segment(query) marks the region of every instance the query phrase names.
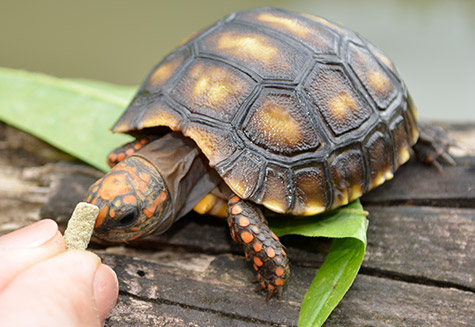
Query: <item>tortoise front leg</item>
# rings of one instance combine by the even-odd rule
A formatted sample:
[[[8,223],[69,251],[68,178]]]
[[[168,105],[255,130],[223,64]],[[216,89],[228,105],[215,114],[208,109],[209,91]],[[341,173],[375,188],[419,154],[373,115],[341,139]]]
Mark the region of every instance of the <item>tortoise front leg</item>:
[[[120,162],[127,158],[142,148],[149,143],[153,141],[159,137],[151,134],[150,136],[139,137],[133,141],[123,145],[120,147],[112,151],[107,157],[107,161],[108,165],[112,168]]]
[[[244,251],[247,259],[252,261],[254,269],[258,272],[255,282],[260,283],[255,291],[267,290],[267,299],[269,299],[275,294],[280,298],[284,287],[288,282],[290,275],[290,270],[288,258],[284,247],[280,242],[278,238],[269,228],[266,219],[259,208],[251,202],[245,201],[235,196],[228,201],[228,223],[233,240],[240,244]]]

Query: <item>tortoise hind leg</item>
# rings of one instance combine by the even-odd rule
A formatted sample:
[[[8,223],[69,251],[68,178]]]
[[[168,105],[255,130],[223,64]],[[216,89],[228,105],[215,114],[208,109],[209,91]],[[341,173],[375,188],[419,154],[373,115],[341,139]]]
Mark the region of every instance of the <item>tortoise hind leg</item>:
[[[453,158],[448,153],[448,148],[454,144],[446,134],[444,130],[437,126],[421,122],[418,123],[419,133],[419,139],[413,148],[418,160],[424,163],[433,165],[435,167],[440,171],[442,171],[442,164],[449,164],[454,166],[456,164]]]
[[[257,277],[254,282],[260,283],[255,291],[267,290],[267,299],[270,299],[276,293],[279,299],[284,287],[288,282],[290,275],[290,270],[288,258],[284,247],[280,242],[278,238],[269,228],[266,220],[260,209],[252,203],[243,200],[235,196],[228,201],[228,224],[230,228],[232,238],[243,248],[247,259],[252,261],[254,269],[258,272]]]
[[[112,151],[107,157],[107,164],[112,168],[119,163],[134,153],[139,150],[144,146],[158,138],[158,136],[151,135],[149,136],[140,137]]]

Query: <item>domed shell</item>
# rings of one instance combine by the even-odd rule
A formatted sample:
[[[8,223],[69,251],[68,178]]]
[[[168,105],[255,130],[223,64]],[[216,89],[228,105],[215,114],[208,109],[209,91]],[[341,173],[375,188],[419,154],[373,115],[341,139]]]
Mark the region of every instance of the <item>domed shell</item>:
[[[409,149],[417,140],[416,112],[396,68],[384,53],[350,30],[319,17],[270,8],[263,8],[234,13],[185,41],[153,69],[127,110],[114,127],[112,131],[129,133],[157,126],[166,126],[193,139],[207,157],[209,162],[237,195],[263,205],[276,212],[298,215],[310,215],[343,205],[391,178],[395,170],[409,158]]]

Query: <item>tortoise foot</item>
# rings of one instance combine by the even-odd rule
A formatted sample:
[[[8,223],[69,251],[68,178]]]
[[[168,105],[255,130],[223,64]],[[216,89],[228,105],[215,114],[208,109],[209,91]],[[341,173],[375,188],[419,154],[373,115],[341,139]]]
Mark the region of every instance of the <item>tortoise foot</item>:
[[[443,171],[442,164],[456,165],[454,159],[449,155],[448,150],[449,147],[455,145],[453,141],[448,137],[443,129],[437,126],[421,122],[419,122],[419,132],[420,134],[418,142],[414,146],[414,150],[419,161],[432,165],[441,172]]]
[[[267,299],[272,298],[275,294],[280,299],[284,287],[288,282],[290,275],[290,270],[288,258],[284,247],[280,242],[279,238],[269,229],[267,222],[261,211],[257,206],[238,197],[232,197],[228,203],[228,223],[233,240],[239,244],[243,249],[247,259],[251,261],[255,270],[258,272],[257,277],[254,281],[259,284],[255,291],[267,291]]]

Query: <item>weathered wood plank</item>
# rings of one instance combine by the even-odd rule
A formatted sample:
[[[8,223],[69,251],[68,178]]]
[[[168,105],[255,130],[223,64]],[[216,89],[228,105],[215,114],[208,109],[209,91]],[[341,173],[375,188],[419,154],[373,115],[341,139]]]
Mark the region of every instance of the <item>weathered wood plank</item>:
[[[299,304],[316,270],[311,268],[295,267],[293,278],[281,300],[265,301],[263,297],[250,290],[248,282],[253,273],[245,269],[247,263],[241,256],[219,255],[195,259],[194,264],[178,253],[169,253],[170,257],[165,266],[162,259],[153,254],[148,256],[143,253],[139,256],[150,260],[107,254],[102,254],[103,260],[118,272],[122,295],[139,302],[139,311],[143,303],[164,304],[176,307],[166,311],[168,316],[174,314],[176,308],[187,308],[200,312],[198,319],[204,314],[210,326],[231,326],[252,321],[257,324],[271,325],[297,326]],[[364,275],[360,274],[340,305],[327,322],[326,326],[472,326],[475,313],[475,297],[474,293],[453,289],[422,285]],[[231,320],[224,323],[216,318],[217,312]],[[152,324],[143,324],[143,318],[138,317],[140,324],[144,326],[152,326]],[[126,312],[135,311],[132,302]],[[123,326],[120,321],[109,326]]]
[[[438,208],[424,207],[407,207],[370,207],[366,208],[370,213],[369,217],[368,242],[366,258],[363,264],[364,268],[371,269],[377,273],[390,272],[395,277],[409,278],[414,277],[425,283],[424,279],[435,281],[444,282],[451,286],[458,285],[475,291],[475,210],[471,209]]]
[[[350,291],[327,322],[326,326],[472,326],[474,315],[474,236],[475,206],[475,126],[451,126],[449,132],[461,147],[453,150],[459,164],[457,167],[447,167],[443,175],[412,161],[401,169],[392,180],[364,198],[370,219],[368,251],[362,269]],[[324,258],[329,242],[312,240],[293,236],[283,238],[291,258],[293,275],[282,301],[263,302],[263,296],[251,292],[249,283],[254,273],[242,256],[241,251],[230,239],[226,224],[215,218],[189,215],[164,235],[155,236],[138,244],[153,249],[111,248],[100,251],[106,261],[117,269],[121,285],[120,301],[108,321],[108,326],[141,325],[145,326],[166,325],[191,326],[195,325],[242,326],[296,325],[299,304],[318,267]],[[100,175],[83,165],[59,164],[44,164],[59,160],[54,150],[17,131],[0,125],[0,235],[36,220],[41,216],[67,218],[78,201],[82,200],[89,185]],[[106,254],[120,249],[124,256]],[[462,207],[467,209],[443,208],[439,206]]]
[[[424,165],[412,159],[410,162],[399,168],[392,180],[388,181],[379,187],[364,195],[362,198],[362,204],[404,204],[455,207],[462,207],[475,208],[475,162],[460,162],[456,167],[445,166],[443,173],[438,172],[435,168]]]
[[[203,311],[188,307],[175,304],[162,303],[158,301],[141,300],[127,294],[119,296],[118,303],[104,324],[105,327],[128,327],[132,326],[155,327],[200,327],[204,326],[229,327],[259,327],[264,324],[253,322],[250,317],[245,320],[238,319],[224,315],[220,312]]]

